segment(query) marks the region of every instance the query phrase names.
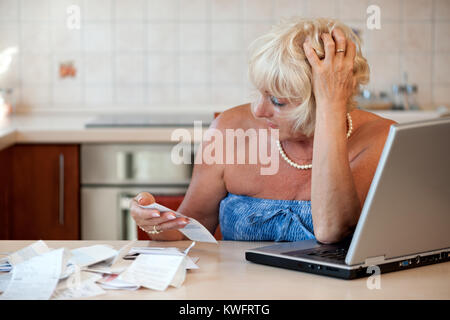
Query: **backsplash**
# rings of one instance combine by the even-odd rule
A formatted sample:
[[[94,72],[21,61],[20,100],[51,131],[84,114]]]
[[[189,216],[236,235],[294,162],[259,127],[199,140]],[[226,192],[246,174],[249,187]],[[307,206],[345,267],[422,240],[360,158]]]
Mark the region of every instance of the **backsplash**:
[[[404,72],[408,73],[408,82],[418,84],[418,101],[422,109],[432,109],[439,105],[450,105],[450,0],[442,0],[231,0],[0,0],[0,53],[8,47],[17,46],[20,51],[14,56],[9,71],[0,75],[0,88],[13,88],[17,111],[78,110],[153,110],[191,108],[216,111],[250,101],[251,87],[247,78],[246,48],[253,39],[269,30],[271,25],[281,18],[294,15],[306,17],[335,17],[361,31],[364,51],[371,68],[371,82],[367,89],[377,91],[389,91],[392,85],[402,82]],[[371,3],[381,7],[381,30],[368,30],[366,26],[367,8]],[[80,9],[80,29],[76,24],[73,11],[66,11],[71,5]]]

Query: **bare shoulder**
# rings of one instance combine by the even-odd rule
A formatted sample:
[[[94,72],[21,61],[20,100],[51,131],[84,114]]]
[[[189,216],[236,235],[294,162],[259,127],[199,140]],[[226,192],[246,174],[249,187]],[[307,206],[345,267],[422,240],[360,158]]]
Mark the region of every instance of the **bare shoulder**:
[[[398,123],[390,119],[384,118],[375,114],[371,112],[360,110],[356,110],[352,112],[356,115],[359,124],[357,130],[358,130],[358,134],[362,140],[369,141],[367,142],[373,143],[374,141],[378,141],[384,144],[392,124],[396,124]]]
[[[249,103],[233,107],[222,112],[220,114],[212,123],[211,128],[215,128],[220,130],[229,129],[234,129],[241,128],[243,129],[254,128],[261,124],[259,122],[253,115],[251,111],[251,106]]]

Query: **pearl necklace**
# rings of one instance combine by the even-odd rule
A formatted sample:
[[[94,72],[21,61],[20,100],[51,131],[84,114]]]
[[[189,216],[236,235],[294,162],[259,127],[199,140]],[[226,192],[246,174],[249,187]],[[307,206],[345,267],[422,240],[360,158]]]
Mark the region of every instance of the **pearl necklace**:
[[[312,164],[302,165],[296,163],[290,159],[289,158],[284,151],[279,140],[275,140],[278,147],[280,153],[283,159],[290,165],[298,169],[305,170],[310,169],[312,168]],[[348,129],[347,135],[347,139],[349,138],[351,134],[353,129],[352,124],[352,119],[349,113],[347,113]]]

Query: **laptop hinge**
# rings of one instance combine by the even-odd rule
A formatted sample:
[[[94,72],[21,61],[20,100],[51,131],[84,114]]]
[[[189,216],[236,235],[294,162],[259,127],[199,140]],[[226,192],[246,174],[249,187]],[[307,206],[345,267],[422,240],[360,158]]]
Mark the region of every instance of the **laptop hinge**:
[[[382,264],[385,260],[385,255],[382,256],[370,257],[366,259],[364,264],[367,266],[376,265]]]

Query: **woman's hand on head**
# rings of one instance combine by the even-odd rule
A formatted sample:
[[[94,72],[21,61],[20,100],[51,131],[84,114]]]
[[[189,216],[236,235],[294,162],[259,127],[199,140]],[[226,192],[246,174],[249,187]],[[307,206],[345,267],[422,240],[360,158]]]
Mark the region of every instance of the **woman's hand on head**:
[[[344,33],[338,27],[332,31],[332,34],[324,33],[321,36],[325,49],[325,57],[321,61],[307,39],[304,43],[303,47],[307,58],[312,68],[312,84],[317,108],[331,108],[335,111],[342,111],[346,112],[346,107],[349,99],[353,94],[356,83],[355,78],[353,73],[354,61],[356,54],[356,45],[350,39],[346,39]]]

